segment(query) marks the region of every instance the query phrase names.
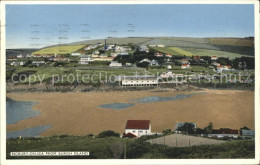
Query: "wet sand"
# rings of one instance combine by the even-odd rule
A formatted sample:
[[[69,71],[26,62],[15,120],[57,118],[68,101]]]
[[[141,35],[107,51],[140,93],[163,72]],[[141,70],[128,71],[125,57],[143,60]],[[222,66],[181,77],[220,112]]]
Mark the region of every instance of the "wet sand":
[[[39,103],[33,107],[41,112],[41,115],[33,118],[22,120],[15,124],[11,124],[7,126],[7,131],[14,131],[42,125],[52,125],[52,127],[40,135],[44,136],[59,135],[65,134],[72,135],[78,135],[97,134],[105,130],[113,130],[120,133],[124,132],[126,120],[133,119],[151,120],[152,128],[152,132],[163,132],[161,131],[168,128],[173,129],[177,121],[197,122],[198,127],[203,128],[208,125],[209,122],[213,122],[213,128],[229,128],[238,129],[244,126],[254,129],[254,92],[248,91],[220,90],[205,90],[205,94],[196,95],[180,100],[140,104],[121,110],[111,110],[98,107],[103,104],[120,103],[128,103],[128,100],[144,97],[153,96],[173,96],[179,94],[187,94],[196,93],[195,91],[191,92],[176,92],[172,91],[164,92],[140,91],[122,92],[99,92],[83,93],[79,92],[67,93],[8,93],[7,96],[12,99],[22,101],[35,101]],[[196,91],[200,93],[203,91]]]

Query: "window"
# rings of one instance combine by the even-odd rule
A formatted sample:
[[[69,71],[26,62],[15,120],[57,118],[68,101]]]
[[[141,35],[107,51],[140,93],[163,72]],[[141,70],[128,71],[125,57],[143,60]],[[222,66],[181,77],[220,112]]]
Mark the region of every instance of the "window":
[[[137,132],[142,133],[144,131],[139,131]]]
[[[134,133],[135,133],[135,130],[131,131]]]

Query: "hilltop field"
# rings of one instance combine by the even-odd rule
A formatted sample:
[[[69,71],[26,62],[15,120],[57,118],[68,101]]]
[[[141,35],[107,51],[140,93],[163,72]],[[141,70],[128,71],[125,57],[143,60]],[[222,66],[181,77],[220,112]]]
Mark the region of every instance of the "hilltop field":
[[[85,47],[87,45],[67,45],[65,46],[55,46],[41,49],[32,53],[32,55],[36,55],[49,54],[67,54],[75,52]]]
[[[194,55],[203,56],[210,56],[215,55],[219,57],[230,57],[232,58],[244,56],[254,56],[254,39],[250,38],[199,38],[177,37],[128,37],[124,38],[107,38],[107,44],[111,44],[128,45],[128,44],[135,45],[154,45],[161,44],[165,46],[165,48],[152,48],[159,51],[166,53],[170,53],[174,55],[183,55],[190,56]],[[66,44],[49,46],[41,49],[32,51],[32,55],[43,54],[67,54],[81,50],[84,46],[98,43],[99,42],[103,44],[105,43],[105,39],[99,39],[97,40],[89,40],[70,43]],[[7,50],[7,55],[13,54],[13,50]],[[22,53],[24,52],[21,48],[20,50],[16,50],[16,54],[20,52]]]
[[[229,58],[228,57],[231,59],[238,58],[245,56],[247,56],[251,57],[249,55],[245,55],[237,53],[233,53],[229,52],[216,50],[204,49],[189,48],[171,47],[162,47],[164,48],[156,47],[151,48],[153,49],[160,52],[165,53],[170,53],[171,55],[188,56],[213,56]]]

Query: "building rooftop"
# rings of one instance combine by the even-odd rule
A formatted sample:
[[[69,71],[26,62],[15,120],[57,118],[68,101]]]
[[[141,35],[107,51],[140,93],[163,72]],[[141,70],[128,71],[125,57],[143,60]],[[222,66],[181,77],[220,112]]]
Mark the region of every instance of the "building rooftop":
[[[125,129],[149,129],[150,124],[150,120],[127,120],[126,126]]]

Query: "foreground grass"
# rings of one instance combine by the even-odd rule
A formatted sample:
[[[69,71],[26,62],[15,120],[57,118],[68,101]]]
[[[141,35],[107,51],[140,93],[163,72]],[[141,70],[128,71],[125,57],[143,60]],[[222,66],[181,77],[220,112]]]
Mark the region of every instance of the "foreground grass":
[[[94,138],[91,136],[82,136],[78,137],[74,136],[54,136],[56,137],[34,138],[12,139],[7,139],[7,158],[10,159],[38,159],[36,158],[57,159],[71,158],[78,159],[111,159],[115,158],[115,152],[119,152],[119,158],[124,158],[124,150],[119,151],[119,149],[115,151],[110,147],[116,144],[120,144],[122,146],[126,145],[126,158],[131,159],[148,159],[153,158],[157,159],[161,158],[170,159],[203,158],[254,158],[255,153],[254,148],[254,141],[252,140],[230,141],[222,144],[210,145],[197,146],[181,148],[177,148],[154,144],[147,143],[145,138],[135,139],[125,139],[113,137],[101,138]],[[33,152],[40,151],[89,151],[91,156],[65,157],[11,157],[9,152],[24,152],[29,151]]]

